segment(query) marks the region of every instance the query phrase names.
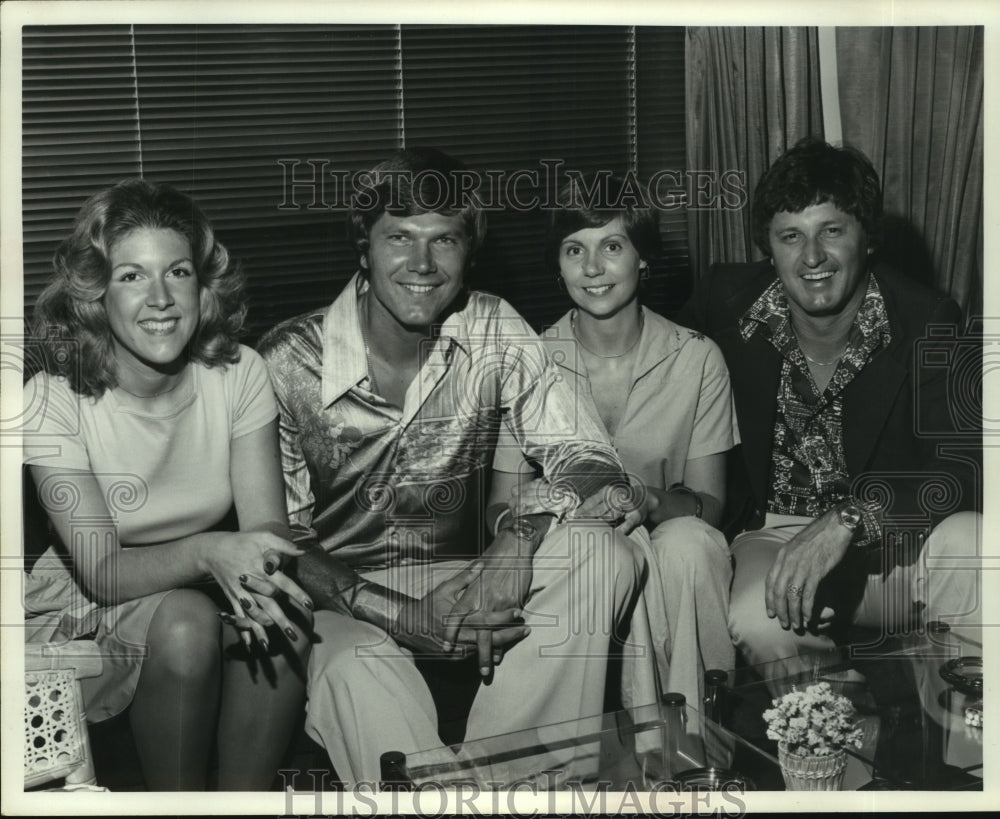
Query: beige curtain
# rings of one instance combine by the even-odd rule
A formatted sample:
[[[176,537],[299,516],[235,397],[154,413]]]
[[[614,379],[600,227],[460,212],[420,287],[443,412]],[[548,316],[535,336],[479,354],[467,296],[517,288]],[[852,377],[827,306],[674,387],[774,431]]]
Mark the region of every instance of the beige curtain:
[[[983,278],[983,27],[911,27],[877,28],[838,28],[836,37],[839,86],[844,141],[868,153],[883,179],[887,225],[883,255],[887,262],[953,296],[968,314],[981,315]]]
[[[817,32],[815,28],[744,27],[692,27],[687,30],[686,56],[687,170],[723,171],[736,169],[745,173],[746,204],[739,210],[717,208],[702,210],[690,207],[688,221],[692,273],[699,277],[713,262],[737,262],[761,257],[750,237],[749,220],[753,189],[764,170],[789,147],[805,135],[823,136]]]

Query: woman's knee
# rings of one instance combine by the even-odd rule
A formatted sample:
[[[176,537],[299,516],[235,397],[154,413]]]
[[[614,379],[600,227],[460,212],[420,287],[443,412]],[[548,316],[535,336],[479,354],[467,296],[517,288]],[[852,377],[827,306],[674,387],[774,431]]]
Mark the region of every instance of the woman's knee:
[[[153,616],[148,634],[149,658],[159,670],[177,678],[200,680],[217,672],[221,658],[221,627],[215,604],[205,595],[192,589],[177,589],[165,596]]]
[[[724,536],[716,529],[704,521],[695,517],[688,516],[670,519],[659,524],[650,534],[652,549],[659,563],[677,569],[688,567],[732,576],[732,557]]]

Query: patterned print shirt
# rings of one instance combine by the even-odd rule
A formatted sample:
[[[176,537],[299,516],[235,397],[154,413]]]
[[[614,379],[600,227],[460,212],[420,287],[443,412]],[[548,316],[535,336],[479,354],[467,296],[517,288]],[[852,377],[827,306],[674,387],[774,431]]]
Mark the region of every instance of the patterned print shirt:
[[[891,337],[884,301],[875,276],[871,273],[865,296],[849,332],[846,348],[828,385],[820,392],[811,374],[792,327],[786,295],[778,279],[766,290],[740,319],[740,332],[745,340],[760,332],[782,356],[773,441],[768,512],[817,518],[835,505],[849,499],[862,510],[862,524],[856,535],[858,545],[869,545],[881,541],[880,510],[875,504],[865,504],[850,494],[851,477],[847,470],[843,441],[842,392],[875,353],[889,344]]]
[[[505,423],[522,451],[539,461],[551,479],[624,475],[620,460],[586,413],[579,410],[570,385],[559,377],[532,328],[503,299],[473,291],[440,327],[423,366],[408,389],[401,411],[371,391],[357,300],[369,289],[366,280],[357,274],[330,307],[284,322],[266,335],[260,344],[279,405],[282,458],[290,522],[298,537],[313,537],[357,571],[402,563],[474,556],[481,551],[482,517],[500,426]]]

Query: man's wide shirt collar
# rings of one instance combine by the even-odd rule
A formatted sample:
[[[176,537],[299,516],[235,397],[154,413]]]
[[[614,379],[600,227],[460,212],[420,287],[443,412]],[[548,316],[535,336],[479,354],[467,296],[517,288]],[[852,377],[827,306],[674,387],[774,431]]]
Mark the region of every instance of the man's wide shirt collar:
[[[849,331],[847,345],[830,381],[822,393],[818,390],[792,327],[787,299],[779,280],[772,283],[741,318],[739,324],[741,334],[746,341],[759,332],[782,356],[772,449],[767,511],[816,518],[836,504],[849,499],[861,509],[863,530],[858,540],[862,544],[876,543],[881,537],[878,505],[864,502],[850,494],[852,477],[848,472],[844,447],[843,410],[843,391],[878,351],[891,344],[891,334],[883,297],[875,276],[871,273],[864,298]]]
[[[473,291],[439,328],[426,361],[407,391],[402,412],[370,391],[365,347],[359,323],[358,300],[368,283],[357,274],[328,309],[307,314],[278,326],[260,342],[281,410],[281,447],[290,520],[299,537],[316,536],[324,547],[358,569],[477,555],[482,548],[482,516],[500,425],[505,421],[523,450],[542,464],[546,473],[555,476],[595,462],[621,469],[617,457],[584,411],[579,411],[571,387],[557,377],[541,343],[528,324],[503,299]]]

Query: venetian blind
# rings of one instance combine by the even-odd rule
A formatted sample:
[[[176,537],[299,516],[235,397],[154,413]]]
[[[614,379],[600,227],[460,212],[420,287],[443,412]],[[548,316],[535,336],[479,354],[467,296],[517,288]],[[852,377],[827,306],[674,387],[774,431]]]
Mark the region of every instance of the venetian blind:
[[[624,27],[552,26],[428,26],[403,29],[403,76],[407,144],[438,144],[478,170],[504,172],[503,185],[489,186],[513,207],[490,213],[487,241],[477,263],[476,284],[506,297],[535,325],[556,319],[568,305],[556,285],[556,272],[543,269],[544,214],[540,208],[521,209],[512,200],[530,204],[533,192],[544,198],[527,175],[513,176],[518,171],[538,174],[538,186],[545,187],[546,170],[542,158],[585,172],[604,168],[626,172],[629,155],[628,85],[631,67],[628,63],[628,29]]]
[[[22,188],[24,291],[26,316],[51,273],[51,255],[59,241],[65,237],[82,202],[99,189],[138,172],[139,154],[131,41],[128,26],[48,26],[23,28],[22,48]]]
[[[685,53],[685,31],[683,27],[636,27],[636,108],[637,168],[639,177],[648,183],[659,175],[663,181],[654,193],[663,207],[660,211],[660,226],[665,256],[654,269],[645,299],[650,306],[668,315],[676,311],[690,293],[691,281],[687,235],[687,215],[688,195],[686,182]],[[680,180],[681,184],[670,183],[670,179]]]
[[[624,27],[542,26],[264,26],[123,26],[25,27],[24,32],[24,140],[25,306],[27,312],[50,273],[50,256],[87,195],[130,174],[169,182],[192,195],[212,220],[222,241],[243,264],[249,279],[251,341],[277,321],[331,300],[356,267],[344,235],[342,175],[368,167],[400,145],[433,145],[453,153],[475,169],[545,171],[539,160],[563,161],[568,168],[626,170],[637,154],[640,171],[683,160],[683,29],[630,30]],[[537,325],[555,318],[566,307],[551,271],[542,270],[543,215],[537,211],[490,213],[490,231],[473,282],[506,297]],[[686,241],[670,262],[686,262]],[[518,191],[530,193],[530,182],[523,179]]]
[[[190,194],[203,208],[232,255],[241,260],[248,279],[251,333],[255,336],[282,319],[330,301],[355,269],[354,257],[344,237],[344,210],[338,208],[335,171],[366,168],[393,150],[399,142],[398,37],[394,27],[312,26],[144,26],[135,28],[138,101],[144,175],[151,180],[170,182]],[[291,188],[295,179],[307,182]]]

